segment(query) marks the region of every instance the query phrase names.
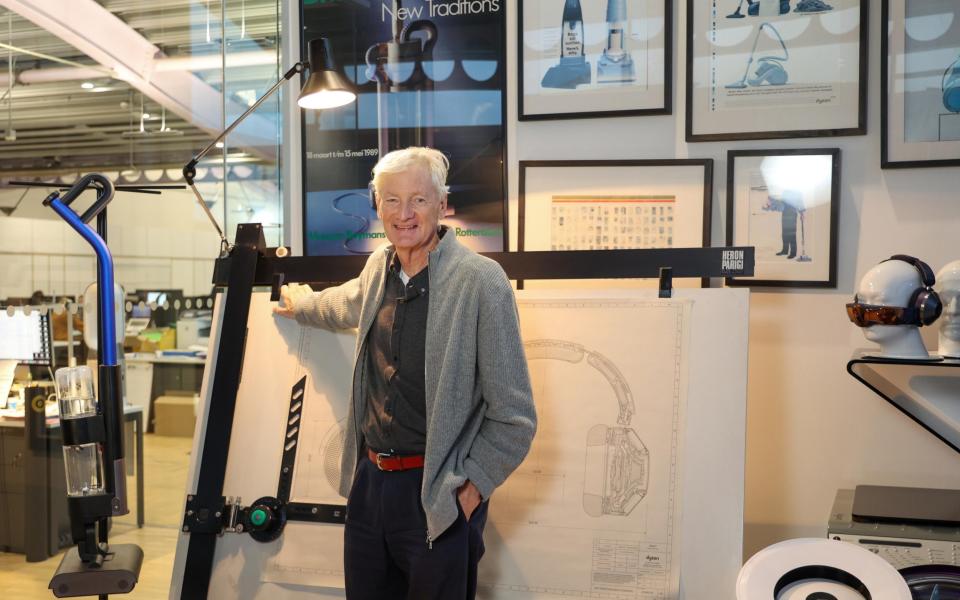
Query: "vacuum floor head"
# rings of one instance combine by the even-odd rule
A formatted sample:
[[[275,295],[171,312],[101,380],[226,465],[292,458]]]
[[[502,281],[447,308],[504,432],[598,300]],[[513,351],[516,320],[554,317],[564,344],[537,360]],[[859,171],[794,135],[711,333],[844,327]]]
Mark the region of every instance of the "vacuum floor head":
[[[541,86],[545,88],[574,89],[579,85],[589,83],[591,79],[591,75],[590,62],[583,60],[579,60],[575,62],[564,62],[562,58],[560,64],[551,67],[544,76],[541,82]]]
[[[598,59],[597,70],[597,83],[628,82],[636,80],[634,64],[629,54],[625,54],[620,60],[613,60],[604,55]]]

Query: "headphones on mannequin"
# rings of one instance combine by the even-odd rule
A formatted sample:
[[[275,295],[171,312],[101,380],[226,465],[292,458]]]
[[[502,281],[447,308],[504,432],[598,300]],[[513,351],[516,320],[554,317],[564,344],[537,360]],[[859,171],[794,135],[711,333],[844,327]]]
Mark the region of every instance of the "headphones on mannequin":
[[[559,339],[539,339],[523,342],[528,361],[550,359],[573,363],[585,362],[598,371],[610,385],[618,401],[619,410],[616,427],[595,423],[588,432],[586,443],[586,470],[591,476],[586,478],[582,499],[584,511],[593,518],[608,515],[624,516],[631,513],[648,492],[650,465],[650,453],[633,428],[629,426],[636,409],[631,389],[624,375],[610,359],[577,343]]]
[[[935,274],[927,263],[915,257],[899,254],[890,257],[887,261],[895,260],[905,262],[913,266],[921,275],[922,287],[916,289],[912,294],[908,302],[907,309],[914,309],[916,318],[915,325],[920,326],[930,325],[941,315],[943,308],[942,302],[938,294],[933,288],[936,282]]]
[[[882,262],[895,260],[905,262],[915,268],[921,276],[922,286],[915,289],[910,296],[906,307],[875,306],[860,303],[858,295],[855,294],[853,303],[847,304],[847,313],[851,321],[861,327],[868,327],[875,324],[888,325],[912,325],[920,327],[932,324],[941,315],[943,308],[942,300],[932,286],[936,283],[935,276],[929,265],[917,258],[907,255],[894,255]]]

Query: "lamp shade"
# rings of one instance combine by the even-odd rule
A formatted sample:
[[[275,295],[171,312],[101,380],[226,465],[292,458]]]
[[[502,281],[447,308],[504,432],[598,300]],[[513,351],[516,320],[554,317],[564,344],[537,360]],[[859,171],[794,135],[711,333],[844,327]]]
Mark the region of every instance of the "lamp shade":
[[[310,75],[301,90],[297,103],[300,107],[307,109],[322,109],[333,108],[347,104],[355,100],[356,95],[351,84],[336,71],[328,38],[318,38],[308,42],[308,59],[310,70]]]

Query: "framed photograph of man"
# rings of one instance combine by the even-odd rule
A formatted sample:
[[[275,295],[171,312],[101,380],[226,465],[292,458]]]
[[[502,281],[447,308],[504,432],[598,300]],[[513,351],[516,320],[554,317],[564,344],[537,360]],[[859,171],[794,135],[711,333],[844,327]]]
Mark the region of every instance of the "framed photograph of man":
[[[672,0],[517,0],[518,12],[518,120],[530,120],[618,116],[671,113],[672,63]]]
[[[732,286],[763,286],[836,288],[836,261],[839,202],[840,149],[752,150],[728,151],[726,245],[755,246],[755,274],[751,277],[726,278],[726,284]]]
[[[686,138],[687,142],[853,135],[866,134],[866,97],[869,0],[687,0]]]
[[[893,2],[884,0],[882,6],[882,20],[886,34],[881,39],[881,72],[883,93],[881,97],[881,167],[887,168],[960,166],[960,4],[954,0],[917,0]]]

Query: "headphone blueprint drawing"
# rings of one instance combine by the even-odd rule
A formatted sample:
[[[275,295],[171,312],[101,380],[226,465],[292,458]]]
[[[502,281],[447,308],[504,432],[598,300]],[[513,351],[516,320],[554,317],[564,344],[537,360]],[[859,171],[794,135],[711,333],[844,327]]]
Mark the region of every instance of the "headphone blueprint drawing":
[[[598,517],[606,515],[627,516],[647,494],[649,481],[650,453],[633,428],[629,426],[636,409],[632,393],[624,375],[607,357],[574,342],[552,339],[538,339],[524,343],[528,361],[541,360],[560,360],[569,363],[579,363],[584,361],[598,371],[610,385],[617,399],[619,410],[616,427],[597,423],[587,433],[583,499],[583,508],[588,515]]]

